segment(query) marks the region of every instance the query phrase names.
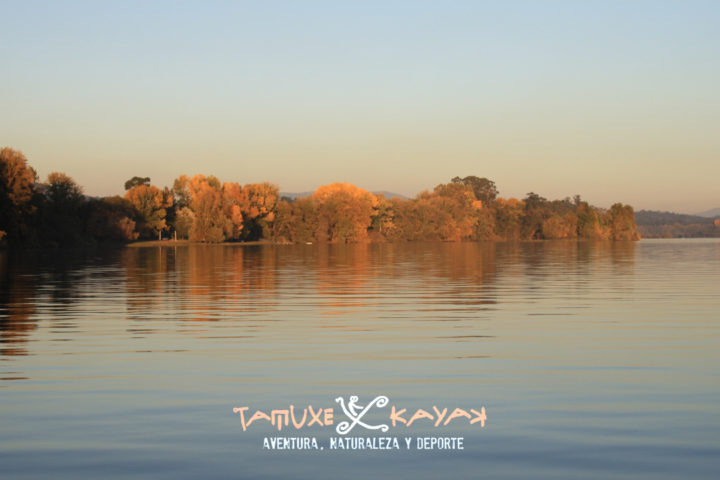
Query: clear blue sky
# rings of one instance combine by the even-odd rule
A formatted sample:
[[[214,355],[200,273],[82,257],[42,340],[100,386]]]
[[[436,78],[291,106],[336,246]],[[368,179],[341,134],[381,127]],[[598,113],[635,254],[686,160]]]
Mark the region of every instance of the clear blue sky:
[[[170,185],[179,174],[211,173],[226,181],[278,183],[283,191],[305,191],[333,181],[348,181],[370,190],[390,190],[411,196],[457,175],[485,176],[496,182],[502,196],[522,197],[531,190],[552,199],[579,193],[601,207],[619,200],[637,207],[691,212],[720,206],[720,2],[677,1],[519,2],[388,1],[276,2],[41,2],[0,0],[0,145],[22,150],[42,177],[55,170],[71,175],[92,195],[121,194],[124,181],[133,175],[150,176],[156,185]]]

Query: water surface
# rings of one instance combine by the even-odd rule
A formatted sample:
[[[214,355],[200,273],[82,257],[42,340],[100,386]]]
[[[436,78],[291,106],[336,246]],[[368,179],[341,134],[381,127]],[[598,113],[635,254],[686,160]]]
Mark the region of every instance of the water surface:
[[[357,478],[361,477],[546,478],[716,478],[720,467],[720,287],[720,243],[716,240],[653,240],[636,243],[392,244],[317,246],[210,246],[146,247],[83,251],[0,252],[0,476],[7,478]],[[365,400],[381,394],[406,408],[487,407],[486,427],[455,424],[437,429],[422,423],[389,434],[463,436],[464,451],[263,451],[262,438],[279,434],[268,425],[255,424],[244,433],[233,406],[285,408],[290,404],[334,406],[334,398],[353,394]],[[325,440],[334,432],[314,427],[301,433]]]

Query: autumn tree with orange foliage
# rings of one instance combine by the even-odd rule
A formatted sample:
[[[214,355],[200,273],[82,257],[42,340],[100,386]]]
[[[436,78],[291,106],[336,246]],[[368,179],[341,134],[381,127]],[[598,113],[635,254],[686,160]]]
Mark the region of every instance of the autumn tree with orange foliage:
[[[194,241],[214,243],[223,242],[227,237],[232,237],[235,227],[232,221],[224,214],[223,190],[219,180],[215,177],[198,174],[186,181],[187,191],[189,195],[189,206],[195,216],[190,233],[190,239]]]
[[[349,183],[334,183],[320,187],[313,193],[312,198],[316,205],[318,216],[318,228],[316,236],[319,241],[325,241],[345,243],[354,242],[361,242],[367,239],[368,229],[376,212],[378,202],[376,196],[369,192]]]
[[[393,201],[386,199],[384,195],[378,194],[376,197],[378,202],[371,223],[371,228],[373,236],[371,240],[384,239],[392,239],[396,237],[398,230],[395,224],[395,210]]]
[[[0,241],[5,235],[10,243],[19,243],[31,235],[29,222],[36,209],[31,202],[34,192],[34,185],[37,175],[34,169],[28,165],[27,160],[21,152],[5,147],[0,152],[0,233]]]
[[[231,229],[227,237],[233,239],[240,239],[244,227],[243,211],[246,206],[247,201],[242,188],[238,183],[231,183],[225,182],[222,188],[222,194],[223,214],[231,221]]]
[[[394,241],[428,240],[432,241],[586,239],[638,240],[633,207],[617,203],[608,210],[592,207],[578,197],[550,201],[532,192],[523,200],[499,198],[494,182],[477,176],[457,177],[409,200],[400,198],[384,199],[347,182],[321,186],[310,196],[293,200],[279,197],[278,186],[268,183],[242,185],[232,182],[221,183],[215,176],[196,175],[192,177],[182,175],[176,179],[171,190],[150,185],[148,177],[134,177],[125,183],[125,197],[87,198],[73,179],[62,173],[51,173],[45,184],[38,184],[35,172],[21,153],[4,147],[0,152],[0,245],[53,246],[136,239],[139,234],[147,238],[172,228],[179,237],[198,242],[214,242],[271,239],[279,243]]]
[[[525,208],[524,202],[515,198],[506,199],[500,198],[495,203],[495,232],[498,238],[509,240],[520,240],[522,219]]]
[[[479,216],[479,213],[482,209],[482,201],[476,198],[472,186],[460,183],[440,184],[434,189],[433,196],[442,200],[443,209],[448,212],[449,218],[449,222],[440,228],[441,239],[453,241],[469,239],[474,235]]]
[[[152,185],[138,184],[126,192],[125,199],[128,200],[135,211],[136,217],[137,230],[141,237],[149,238],[160,235],[163,230],[167,229],[165,218],[167,213],[166,209],[172,207],[172,200],[167,193]]]
[[[395,201],[395,225],[401,232],[394,235],[399,239],[410,240],[425,240],[458,241],[473,238],[482,207],[482,202],[476,199],[471,186],[461,183],[440,184],[431,192],[422,192],[416,199],[405,202]]]
[[[542,222],[542,234],[544,239],[572,239],[577,237],[577,215],[572,212],[568,212],[563,215],[555,213]]]
[[[266,182],[261,184],[249,184],[242,187],[237,183],[225,183],[223,187],[224,209],[226,216],[230,218],[234,227],[232,238],[246,240],[258,240],[262,238],[268,238],[271,234],[271,225],[275,218],[275,212],[279,196],[279,190],[277,186]]]
[[[316,234],[319,225],[317,211],[312,196],[298,198],[293,201],[282,199],[277,202],[275,220],[272,225],[271,235],[274,240],[279,243],[311,243],[316,240]]]
[[[612,240],[639,240],[640,236],[636,229],[633,208],[629,205],[624,205],[620,203],[613,204],[607,214],[607,222]]]
[[[261,238],[267,238],[270,236],[271,226],[275,219],[275,213],[279,197],[279,189],[276,185],[266,182],[258,184],[248,184],[243,187],[243,208],[242,210],[245,227],[244,239],[249,240],[257,240]]]

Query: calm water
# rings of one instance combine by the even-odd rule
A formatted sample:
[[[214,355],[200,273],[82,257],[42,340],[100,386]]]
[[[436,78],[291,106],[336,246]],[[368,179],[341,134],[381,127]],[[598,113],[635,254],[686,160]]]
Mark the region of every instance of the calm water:
[[[150,247],[95,251],[0,252],[0,478],[353,478],[362,476],[432,478],[649,478],[718,478],[720,466],[720,242],[713,240],[651,240],[633,244],[537,243],[514,245],[445,244],[227,247]],[[278,431],[259,421],[244,431],[233,407],[270,409],[312,405],[339,408],[333,399],[354,394],[363,402],[379,394],[407,409],[440,407],[487,408],[486,427],[456,423],[434,429],[427,421],[388,431],[393,436],[464,436],[464,451],[263,451],[265,436],[313,436],[325,444],[335,427]],[[381,423],[388,407],[364,420]]]

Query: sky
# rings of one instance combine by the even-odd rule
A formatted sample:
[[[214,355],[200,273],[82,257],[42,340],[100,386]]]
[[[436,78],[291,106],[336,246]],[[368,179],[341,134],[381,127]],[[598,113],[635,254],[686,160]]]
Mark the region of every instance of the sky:
[[[692,213],[720,206],[720,2],[680,1],[506,1],[290,1],[222,2],[0,1],[0,144],[22,151],[43,180],[54,170],[71,175],[89,195],[122,195],[125,179],[149,176],[157,186],[169,185],[181,174],[203,173],[244,184],[271,180],[285,192],[305,192],[334,181],[347,181],[372,191],[385,190],[411,196],[458,176],[474,175],[495,180],[501,196],[522,198],[531,191],[553,200],[577,194],[599,207],[622,201],[636,208]]]

